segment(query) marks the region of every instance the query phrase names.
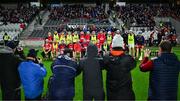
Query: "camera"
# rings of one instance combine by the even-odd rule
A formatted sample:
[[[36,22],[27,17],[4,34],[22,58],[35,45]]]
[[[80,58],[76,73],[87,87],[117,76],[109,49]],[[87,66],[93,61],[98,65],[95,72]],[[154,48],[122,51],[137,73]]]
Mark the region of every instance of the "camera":
[[[151,51],[150,56],[155,57],[159,56],[158,55],[158,51]]]

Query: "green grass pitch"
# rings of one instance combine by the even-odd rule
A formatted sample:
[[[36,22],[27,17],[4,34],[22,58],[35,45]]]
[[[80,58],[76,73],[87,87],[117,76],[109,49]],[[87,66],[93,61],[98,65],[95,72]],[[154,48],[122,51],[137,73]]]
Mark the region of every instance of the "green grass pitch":
[[[139,61],[135,69],[133,70],[132,71],[133,85],[134,93],[135,91],[136,100],[146,100],[148,96],[148,90],[149,78],[149,74],[148,72],[146,73],[141,72],[138,67],[139,65]],[[80,75],[76,77],[75,86],[75,95],[74,100],[81,100],[83,99],[82,84],[82,75]],[[44,80],[45,81],[44,86],[44,91],[43,95],[45,95],[47,91],[47,85],[49,77],[52,75],[50,68],[52,61],[45,61],[43,62],[47,70],[47,75]],[[173,50],[173,52],[175,52],[179,59],[180,61],[180,47],[174,47]],[[179,82],[178,95],[178,100],[180,100],[180,76],[179,74],[179,80],[178,78]],[[104,69],[103,73],[104,87],[104,91],[105,89],[105,82],[106,76],[106,72]],[[154,47],[149,49],[153,50],[157,50],[158,48],[156,47]],[[1,93],[1,89],[0,92],[0,100],[2,100]],[[24,95],[22,90],[22,99],[24,99]],[[28,48],[25,48],[25,53],[27,53]],[[40,55],[40,51],[39,54],[37,55]]]

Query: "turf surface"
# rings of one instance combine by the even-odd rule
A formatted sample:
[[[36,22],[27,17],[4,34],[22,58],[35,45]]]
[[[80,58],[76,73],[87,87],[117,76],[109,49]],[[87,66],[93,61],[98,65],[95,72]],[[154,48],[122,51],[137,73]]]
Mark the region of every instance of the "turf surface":
[[[138,61],[137,67],[132,71],[133,84],[133,88],[136,96],[136,100],[145,100],[147,99],[148,91],[149,78],[149,74],[148,72],[146,73],[140,72],[139,67],[138,69],[139,63]],[[76,77],[75,86],[75,95],[74,100],[82,100],[83,93],[82,90],[82,75],[80,75]],[[43,62],[47,70],[47,75],[44,80],[45,81],[44,84],[44,91],[43,95],[45,95],[47,91],[47,86],[49,77],[52,75],[50,68],[52,61],[45,61]],[[173,50],[173,52],[175,52],[179,59],[180,61],[180,47],[174,47]],[[179,82],[178,95],[178,100],[180,100],[180,76],[179,74],[179,80],[178,78]],[[105,81],[106,75],[106,71],[103,71],[103,72],[104,88],[105,86]],[[159,48],[152,47],[154,48],[149,48],[152,50],[156,50]],[[22,99],[24,99],[23,89],[22,92]],[[28,48],[25,48],[25,53],[27,53]],[[2,100],[1,95],[1,89],[0,92],[0,100]],[[40,51],[38,55],[40,56]]]

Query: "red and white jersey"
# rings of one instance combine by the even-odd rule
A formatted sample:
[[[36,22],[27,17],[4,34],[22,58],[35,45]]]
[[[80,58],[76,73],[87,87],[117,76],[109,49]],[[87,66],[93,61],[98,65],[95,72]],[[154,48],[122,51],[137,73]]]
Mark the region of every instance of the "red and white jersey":
[[[69,43],[71,44],[68,44],[68,48],[72,50],[73,50],[73,44]]]
[[[101,51],[101,44],[100,43],[96,43],[97,49],[98,47],[98,52]]]
[[[60,51],[64,51],[66,47],[66,44],[60,44],[59,47]]]
[[[82,45],[82,51],[86,51],[89,43],[87,42],[83,42]]]
[[[51,44],[47,43],[45,44],[43,45],[45,46],[43,46],[46,51],[50,50],[51,48]]]
[[[86,35],[82,34],[80,36],[80,43],[84,42],[85,36]]]
[[[81,44],[79,43],[75,43],[74,46],[74,51],[77,52],[81,52]]]
[[[85,38],[88,43],[90,42],[91,35],[90,34],[86,34]]]
[[[53,40],[53,36],[48,36],[48,41],[50,44]]]
[[[105,34],[99,33],[97,37],[101,45],[105,42],[106,38]]]

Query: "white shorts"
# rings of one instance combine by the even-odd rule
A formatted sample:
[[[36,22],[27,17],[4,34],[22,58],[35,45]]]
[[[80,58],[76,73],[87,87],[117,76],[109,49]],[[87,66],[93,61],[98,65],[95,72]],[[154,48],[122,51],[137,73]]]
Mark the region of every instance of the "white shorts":
[[[133,44],[129,44],[128,47],[131,48],[135,48],[135,45]]]

